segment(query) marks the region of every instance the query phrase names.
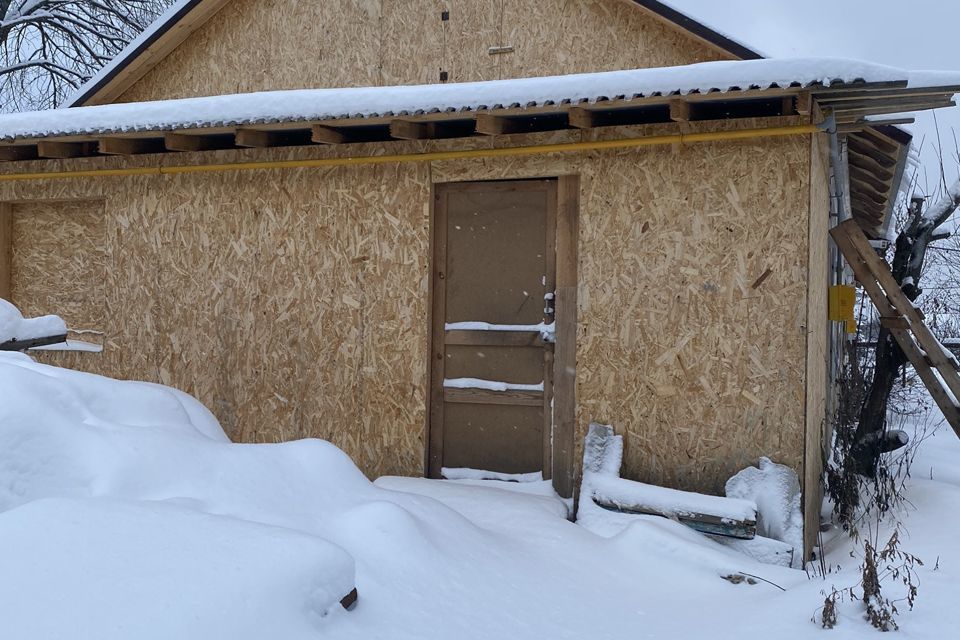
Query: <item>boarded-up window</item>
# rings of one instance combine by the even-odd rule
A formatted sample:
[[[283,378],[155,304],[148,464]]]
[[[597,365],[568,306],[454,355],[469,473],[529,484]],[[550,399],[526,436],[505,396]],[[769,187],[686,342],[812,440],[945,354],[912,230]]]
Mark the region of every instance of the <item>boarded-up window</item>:
[[[95,343],[101,343],[104,324],[106,236],[105,229],[104,206],[102,201],[17,203],[12,208],[12,246],[11,299],[27,317],[54,313],[63,317],[72,332],[70,338]]]

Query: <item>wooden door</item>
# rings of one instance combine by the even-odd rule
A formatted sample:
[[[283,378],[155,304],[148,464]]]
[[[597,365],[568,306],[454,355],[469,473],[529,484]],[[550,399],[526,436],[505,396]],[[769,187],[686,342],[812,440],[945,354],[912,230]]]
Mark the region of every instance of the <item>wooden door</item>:
[[[429,463],[431,477],[440,477],[444,468],[468,468],[511,474],[539,472],[549,479],[552,471],[553,387],[556,269],[557,180],[525,180],[437,185],[435,197],[431,390]]]

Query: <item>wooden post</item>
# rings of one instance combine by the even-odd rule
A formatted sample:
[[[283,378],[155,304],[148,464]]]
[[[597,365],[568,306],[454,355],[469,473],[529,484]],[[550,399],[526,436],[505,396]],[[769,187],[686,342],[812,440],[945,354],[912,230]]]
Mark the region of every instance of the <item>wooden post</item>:
[[[13,219],[12,206],[8,203],[0,203],[0,298],[10,300],[12,292],[12,254],[13,250],[12,241],[13,230],[12,225]]]
[[[558,494],[566,498],[572,497],[574,488],[576,405],[577,298],[578,252],[579,176],[560,176],[558,186],[556,232],[556,344],[554,358],[554,383],[553,485]]]

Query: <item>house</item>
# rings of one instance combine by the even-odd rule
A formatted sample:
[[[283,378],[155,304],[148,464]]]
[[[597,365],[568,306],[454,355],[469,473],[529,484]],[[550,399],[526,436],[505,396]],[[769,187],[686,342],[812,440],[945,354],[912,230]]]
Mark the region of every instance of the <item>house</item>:
[[[210,407],[235,441],[260,442],[319,436],[340,446],[369,474],[440,475],[443,468],[472,468],[507,473],[542,472],[565,497],[576,489],[580,443],[590,421],[613,424],[626,438],[623,476],[672,487],[718,493],[729,476],[765,455],[797,470],[803,482],[808,554],[819,524],[824,441],[830,426],[830,381],[838,329],[827,320],[828,287],[842,275],[826,234],[837,218],[853,216],[874,237],[882,234],[899,187],[910,139],[888,114],[946,106],[960,87],[960,78],[836,60],[765,60],[748,48],[653,0],[404,1],[184,0],[81,91],[70,110],[0,116],[0,293],[31,315],[56,311],[83,340],[102,339],[102,352],[44,352],[42,360],[117,377],[157,381],[189,391]]]

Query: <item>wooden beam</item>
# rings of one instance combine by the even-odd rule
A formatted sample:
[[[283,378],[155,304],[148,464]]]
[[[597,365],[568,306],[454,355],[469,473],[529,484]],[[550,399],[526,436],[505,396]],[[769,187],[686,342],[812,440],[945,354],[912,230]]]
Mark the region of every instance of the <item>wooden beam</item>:
[[[681,99],[674,99],[669,102],[670,120],[677,122],[685,122],[691,120],[691,111],[692,111],[690,103]]]
[[[554,488],[561,497],[572,498],[574,493],[576,464],[575,460],[577,348],[578,264],[580,193],[580,181],[577,175],[559,176],[557,188],[557,210],[555,235],[556,269],[556,343],[554,352],[553,399],[553,465],[552,476]]]
[[[233,148],[234,144],[223,136],[216,137],[210,136],[186,134],[171,132],[164,134],[164,139],[163,143],[165,148],[170,151],[190,152],[214,150]]]
[[[575,128],[592,128],[596,126],[597,117],[594,111],[580,107],[571,107],[568,111],[568,125]]]
[[[256,148],[263,147],[302,145],[311,144],[311,134],[298,130],[276,131],[269,131],[254,129],[237,129],[235,136],[235,146]]]
[[[543,346],[543,341],[540,333],[536,331],[492,331],[460,330],[450,330],[445,332],[444,345],[467,346]]]
[[[319,144],[342,144],[351,142],[351,137],[344,130],[328,126],[316,124],[312,126],[311,138],[312,142]]]
[[[12,293],[12,279],[13,229],[13,216],[12,205],[8,203],[0,203],[0,297],[9,301]]]
[[[38,158],[38,153],[36,145],[18,145],[16,146],[4,146],[0,147],[0,161],[14,161],[33,160]]]
[[[45,140],[40,140],[37,146],[39,156],[43,158],[62,159],[89,156],[96,155],[97,151],[97,143],[88,141],[80,142],[64,142]]]
[[[241,129],[236,131],[236,146],[253,148],[277,146],[278,134],[271,132],[246,129]]]
[[[482,113],[477,115],[476,122],[476,131],[481,134],[488,135],[502,135],[529,132],[529,128],[523,123],[511,118],[489,114]]]
[[[811,91],[803,91],[797,95],[795,105],[796,112],[801,115],[808,116],[812,114],[813,108],[813,101]]]
[[[397,119],[390,122],[389,127],[390,137],[403,140],[414,140],[427,139],[435,137],[435,133],[433,128],[430,124],[423,122],[418,122],[407,120]]]
[[[485,389],[474,389],[444,388],[443,402],[452,403],[531,406],[541,406],[544,401],[544,393],[537,391],[493,391]]]
[[[103,138],[98,141],[98,149],[99,153],[107,155],[133,155],[164,152],[166,149],[162,140],[150,138]]]

